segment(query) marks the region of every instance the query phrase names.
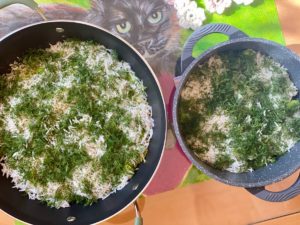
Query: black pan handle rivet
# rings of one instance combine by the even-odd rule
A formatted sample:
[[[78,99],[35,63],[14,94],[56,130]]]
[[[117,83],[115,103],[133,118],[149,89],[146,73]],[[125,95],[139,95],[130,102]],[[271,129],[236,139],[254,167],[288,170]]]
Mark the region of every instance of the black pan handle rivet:
[[[137,189],[139,185],[137,184],[135,185],[133,185],[132,190],[135,190],[133,191],[137,190]]]
[[[64,31],[64,29],[59,27],[57,27],[56,30],[57,33],[63,33]]]
[[[73,216],[69,216],[68,218],[67,216],[67,222],[74,222],[76,219],[77,218]]]

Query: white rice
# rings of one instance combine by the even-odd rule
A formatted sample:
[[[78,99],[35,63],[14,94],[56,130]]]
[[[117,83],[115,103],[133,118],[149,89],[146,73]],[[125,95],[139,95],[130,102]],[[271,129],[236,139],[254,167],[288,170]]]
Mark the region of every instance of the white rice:
[[[181,93],[181,97],[184,99],[200,99],[208,97],[211,90],[211,80],[204,75],[202,79],[200,76],[201,82],[198,80],[189,80]],[[289,100],[297,94],[298,90],[288,77],[288,73],[283,73],[279,74],[270,68],[265,68],[263,65],[265,56],[260,53],[257,53],[256,58],[257,65],[262,69],[253,75],[253,79],[259,79],[264,82],[271,82],[271,79],[277,76],[284,76],[288,81],[288,90],[286,95]],[[229,130],[231,118],[224,111],[217,109],[215,113],[209,117],[202,127],[203,131],[208,132],[215,129],[224,133],[228,132]],[[219,149],[209,140],[209,144],[204,146],[201,142],[194,137],[190,137],[187,141],[187,143],[195,148],[204,147],[209,148],[205,153],[197,154],[199,158],[212,165],[216,162],[218,154],[220,153]],[[234,173],[238,173],[243,169],[244,164],[241,160],[237,159],[233,150],[230,146],[231,139],[226,139],[224,145],[226,149],[225,153],[230,157],[233,162],[226,170]],[[225,69],[222,61],[219,56],[211,56],[208,61],[208,66],[215,69],[216,74],[213,76],[221,75]],[[292,137],[285,137],[284,143],[287,147],[288,151],[296,142]],[[272,100],[274,107],[278,107],[279,102],[283,96],[271,95],[268,97]],[[238,100],[242,100],[243,96],[240,92],[236,91],[236,96]],[[249,124],[253,121],[249,114],[244,121]],[[257,138],[260,139],[262,135],[262,130],[257,130]],[[279,66],[284,72],[287,70],[274,61],[274,65]],[[260,101],[255,103],[258,108],[262,108]],[[246,104],[249,108],[253,106],[249,100]],[[281,133],[279,126],[278,129],[273,132],[275,134]],[[268,112],[264,111],[264,116],[266,116]],[[254,171],[250,167],[249,172]],[[300,113],[295,115],[300,117]]]
[[[124,101],[122,107],[129,114],[134,118],[140,118],[142,122],[140,125],[134,124],[128,127],[124,124],[119,124],[120,128],[124,130],[129,139],[133,141],[145,151],[148,147],[153,131],[154,122],[152,118],[152,109],[147,102],[146,96],[142,95],[135,104]],[[72,189],[75,194],[84,197],[89,197],[82,190],[82,181],[87,178],[93,185],[92,193],[98,199],[104,199],[112,193],[123,188],[132,176],[132,174],[124,175],[117,186],[113,187],[108,183],[104,183],[99,180],[99,171],[93,171],[91,164],[84,164],[76,169],[73,173],[72,178],[66,181]],[[70,207],[68,201],[59,201],[54,198],[55,193],[60,186],[58,183],[48,183],[46,187],[35,185],[24,179],[22,174],[16,169],[11,169],[5,161],[5,157],[1,157],[2,174],[7,177],[11,177],[15,188],[22,192],[26,192],[30,199],[45,200],[54,204],[56,208]],[[88,154],[91,158],[100,158],[106,153],[106,140],[102,134],[95,140],[91,139],[84,131],[78,133],[71,125],[65,132],[65,143],[77,141],[80,146],[85,146]],[[113,63],[112,55],[108,52],[99,51],[104,48],[101,46],[88,58],[87,63],[90,67],[94,67],[104,60],[105,70],[105,76],[118,76],[118,71],[122,70],[126,70],[133,74],[129,64],[125,62],[118,62],[113,71],[111,67]],[[5,129],[13,135],[22,133],[25,140],[29,140],[32,136],[29,127],[29,122],[22,124],[22,121],[10,115],[11,111],[7,113],[1,110],[0,114],[4,115],[4,121]],[[101,105],[101,98],[107,99],[121,95],[128,83],[120,78],[119,89],[115,90],[111,90],[99,96],[95,96],[99,101]],[[21,84],[24,89],[31,89],[40,84],[42,77],[40,74],[34,74],[31,78],[23,80]],[[68,77],[62,78],[56,83],[57,87],[71,89],[76,83],[76,78],[70,73]],[[63,59],[67,59],[75,52],[71,48],[63,48],[62,43],[58,43],[50,47],[49,51],[54,52],[63,52]],[[68,113],[69,106],[64,104],[60,98],[54,98],[46,104],[53,105],[58,113]],[[81,124],[86,127],[93,119],[90,115],[83,114],[78,117],[73,119],[71,124]],[[9,104],[13,109],[22,101],[18,98],[14,96],[10,98]],[[32,163],[38,166],[42,166],[44,158],[36,158],[32,157]],[[23,67],[15,62],[12,66],[14,70]],[[56,139],[50,139],[48,144],[56,146]],[[107,120],[109,120],[114,112],[107,112]],[[58,123],[53,127],[47,128],[49,132],[58,127]],[[136,86],[137,93],[141,91],[141,87]],[[13,158],[17,158],[21,155],[17,153]],[[141,136],[142,128],[146,132]],[[85,49],[81,48],[82,52]]]

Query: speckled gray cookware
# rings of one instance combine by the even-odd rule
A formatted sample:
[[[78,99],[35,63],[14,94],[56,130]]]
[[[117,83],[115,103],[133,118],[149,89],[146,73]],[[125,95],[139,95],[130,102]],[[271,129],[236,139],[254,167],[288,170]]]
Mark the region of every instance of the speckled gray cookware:
[[[217,53],[228,50],[234,50],[253,49],[271,57],[282,65],[287,68],[291,79],[297,88],[300,89],[300,58],[287,48],[271,41],[248,37],[246,34],[232,26],[225,24],[209,24],[195,31],[186,42],[181,58],[178,62],[176,78],[179,83],[174,97],[173,108],[173,122],[175,133],[181,147],[186,155],[197,168],[213,178],[226,184],[237,186],[244,187],[251,193],[262,199],[269,201],[276,202],[284,201],[292,198],[300,194],[300,177],[289,189],[279,192],[271,192],[266,190],[264,186],[281,180],[287,177],[300,168],[300,143],[298,143],[287,153],[282,156],[274,163],[259,169],[252,172],[240,173],[238,174],[215,169],[198,159],[194,153],[188,148],[181,134],[178,123],[178,103],[181,91],[185,84],[190,72],[195,66],[204,62],[211,56]],[[202,38],[207,35],[214,33],[221,33],[229,36],[229,40],[211,48],[198,57],[193,59],[192,51],[195,44]]]

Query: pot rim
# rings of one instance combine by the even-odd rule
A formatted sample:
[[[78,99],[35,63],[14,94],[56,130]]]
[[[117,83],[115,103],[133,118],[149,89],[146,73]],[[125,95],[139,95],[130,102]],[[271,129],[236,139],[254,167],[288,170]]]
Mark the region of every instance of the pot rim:
[[[202,62],[215,53],[221,48],[225,46],[232,45],[239,43],[248,42],[258,44],[270,45],[277,48],[296,59],[300,63],[300,58],[292,51],[284,46],[272,41],[260,38],[242,37],[241,38],[237,38],[220,43],[212,47],[205,51],[193,60],[177,78],[175,79],[180,81],[176,87],[176,88],[173,100],[172,115],[173,123],[173,127],[176,137],[181,148],[185,154],[192,163],[198,169],[210,177],[219,181],[226,184],[234,186],[247,188],[260,187],[275,183],[280,181],[286,178],[291,175],[295,172],[300,168],[300,161],[299,165],[291,167],[288,171],[273,179],[260,180],[256,182],[246,182],[244,181],[238,182],[221,178],[219,176],[203,167],[199,162],[199,161],[208,166],[213,168],[206,163],[202,161],[196,156],[192,153],[191,155],[192,150],[189,149],[186,145],[183,137],[182,137],[178,122],[178,105],[180,97],[180,94],[187,80],[189,75],[192,70],[197,64]],[[227,171],[217,170],[230,174],[234,174],[237,176],[240,174],[250,174],[253,172],[234,173]],[[257,169],[257,170],[265,168],[269,166],[277,163],[279,157],[275,162],[264,167]],[[286,152],[284,155],[288,154],[290,152]]]

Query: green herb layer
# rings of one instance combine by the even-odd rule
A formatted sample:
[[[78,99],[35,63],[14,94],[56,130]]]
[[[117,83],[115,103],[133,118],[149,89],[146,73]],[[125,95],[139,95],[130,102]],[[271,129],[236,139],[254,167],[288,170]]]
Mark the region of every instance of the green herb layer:
[[[0,82],[0,100],[1,104],[0,119],[1,138],[0,155],[5,157],[4,166],[8,175],[15,171],[18,175],[17,184],[25,190],[31,198],[36,198],[46,201],[50,206],[63,207],[72,202],[91,204],[99,198],[103,198],[121,186],[133,175],[136,168],[144,159],[147,149],[152,126],[151,109],[147,102],[145,89],[142,83],[135,75],[128,64],[119,60],[117,54],[96,43],[70,40],[57,44],[46,50],[32,50],[21,59],[13,64],[11,72],[1,77]],[[31,193],[34,188],[38,191],[38,197]]]
[[[300,103],[298,99],[292,99],[297,93],[297,89],[292,83],[286,70],[270,58],[250,50],[241,51],[227,51],[211,57],[208,61],[193,70],[181,94],[179,105],[179,117],[180,129],[188,147],[194,151],[198,157],[218,169],[234,172],[244,172],[259,168],[274,162],[280,156],[290,149],[300,138],[300,115],[299,111]]]

